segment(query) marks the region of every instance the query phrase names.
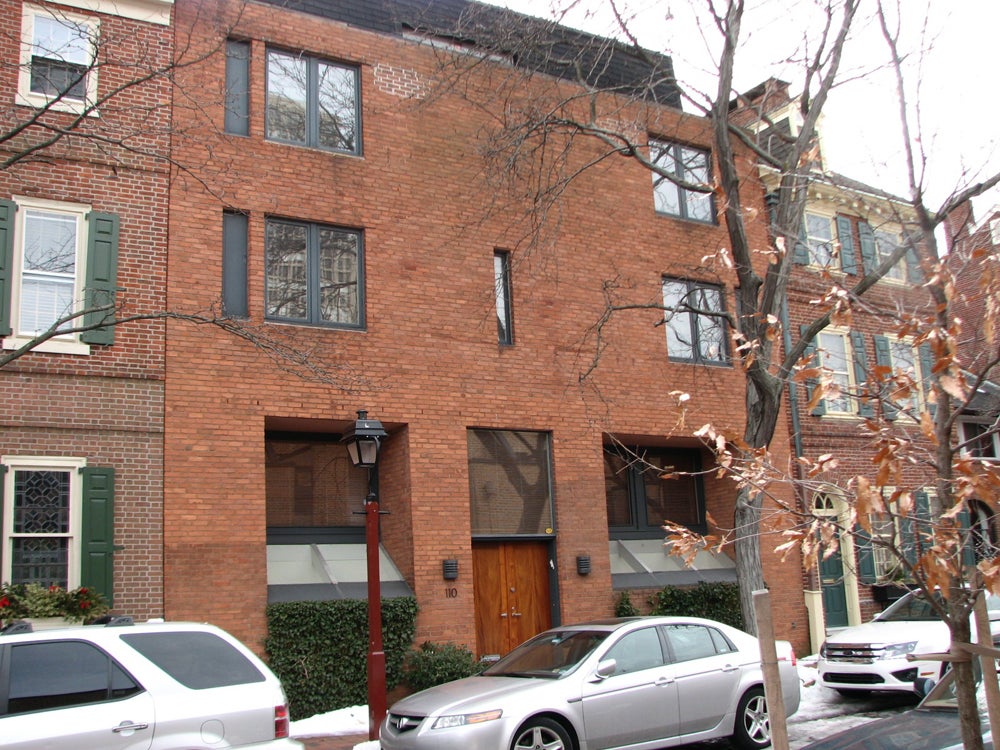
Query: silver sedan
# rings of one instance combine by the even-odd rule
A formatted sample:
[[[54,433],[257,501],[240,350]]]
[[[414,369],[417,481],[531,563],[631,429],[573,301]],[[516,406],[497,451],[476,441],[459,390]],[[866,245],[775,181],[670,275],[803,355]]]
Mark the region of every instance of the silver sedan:
[[[757,639],[741,631],[711,620],[681,617],[647,617],[599,621],[551,629],[524,643],[480,675],[440,685],[402,699],[392,706],[380,729],[381,750],[549,750],[650,750],[728,736],[741,748],[753,750],[770,746],[770,732]],[[779,641],[779,669],[786,712],[791,716],[799,705],[799,681],[790,644]]]

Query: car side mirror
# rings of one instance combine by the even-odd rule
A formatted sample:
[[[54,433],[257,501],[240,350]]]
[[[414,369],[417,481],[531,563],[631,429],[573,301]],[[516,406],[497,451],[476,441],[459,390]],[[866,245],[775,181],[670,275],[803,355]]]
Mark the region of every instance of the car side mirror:
[[[614,674],[617,669],[617,661],[612,658],[600,661],[591,679],[591,682],[599,682]]]

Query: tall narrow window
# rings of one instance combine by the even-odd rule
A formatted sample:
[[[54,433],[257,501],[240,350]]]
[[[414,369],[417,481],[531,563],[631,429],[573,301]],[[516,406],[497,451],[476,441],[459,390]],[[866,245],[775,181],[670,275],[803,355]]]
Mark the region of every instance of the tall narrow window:
[[[224,315],[245,318],[249,316],[247,284],[248,216],[242,213],[228,211],[223,214],[223,276],[222,300]]]
[[[226,93],[224,126],[226,132],[244,136],[249,134],[249,67],[250,45],[248,41],[228,40],[226,46]]]
[[[359,327],[363,327],[363,284],[362,241],[361,232],[308,223],[269,219],[266,224],[266,318],[271,319],[314,324]]]
[[[360,153],[360,113],[359,78],[357,69],[299,54],[267,50],[267,74],[266,135],[268,139],[350,153]]]
[[[829,371],[830,377],[839,392],[836,396],[829,394],[824,398],[827,413],[853,413],[855,402],[849,396],[852,390],[852,369],[849,364],[851,360],[846,336],[840,333],[824,331],[817,336],[822,366]]]
[[[511,296],[510,256],[508,252],[497,250],[494,254],[494,284],[498,337],[499,344],[508,345],[513,344]]]
[[[806,241],[809,257],[809,264],[814,266],[827,267],[831,265],[834,257],[832,221],[829,217],[813,213],[807,213],[804,217]]]
[[[664,174],[653,171],[654,204],[657,212],[704,222],[714,222],[714,209],[711,192],[701,192],[692,188],[696,186],[707,186],[711,184],[708,152],[678,144],[653,140],[650,144],[650,159]]]
[[[726,329],[721,288],[692,281],[666,278],[663,282],[663,293],[667,333],[668,355],[671,360],[686,361],[707,364],[721,364],[727,362]]]

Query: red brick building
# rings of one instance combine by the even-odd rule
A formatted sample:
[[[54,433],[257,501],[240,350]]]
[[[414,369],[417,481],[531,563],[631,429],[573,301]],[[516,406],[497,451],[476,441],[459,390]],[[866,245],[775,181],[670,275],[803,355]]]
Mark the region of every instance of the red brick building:
[[[0,505],[3,509],[0,581],[98,588],[119,610],[142,618],[162,616],[162,509],[164,374],[164,324],[151,319],[94,328],[114,306],[121,317],[165,309],[170,87],[162,76],[173,64],[170,0],[133,0],[127,3],[66,1],[57,3],[4,2],[0,20],[0,101],[0,130],[5,136],[0,152],[0,358]],[[13,355],[33,341],[38,345],[22,356]]]
[[[173,310],[224,309],[255,341],[170,321],[167,330],[164,504],[165,615],[217,622],[260,648],[267,601],[364,596],[362,515],[366,476],[350,466],[340,439],[363,408],[389,431],[380,455],[378,488],[382,509],[383,589],[386,595],[413,591],[420,607],[417,640],[465,642],[479,654],[498,653],[551,624],[610,615],[620,591],[648,592],[673,584],[736,579],[731,559],[707,558],[693,571],[664,553],[663,517],[703,530],[731,524],[735,486],[709,470],[714,459],[691,435],[704,423],[736,435],[742,430],[744,381],[726,332],[709,316],[678,312],[665,323],[663,308],[692,293],[709,308],[733,309],[733,273],[706,260],[728,242],[711,197],[651,181],[650,172],[628,159],[602,160],[570,182],[549,217],[543,244],[525,242],[527,205],[484,177],[484,133],[512,102],[474,103],[470,91],[502,86],[518,69],[500,56],[476,57],[476,36],[442,33],[442,23],[468,7],[457,0],[432,4],[440,17],[406,18],[407,3],[222,4],[214,6],[183,0],[176,7],[176,39],[203,61],[178,77],[186,99],[174,109],[177,163],[205,165],[202,171],[177,174],[171,188],[168,306]],[[609,98],[604,116],[631,124],[656,157],[697,180],[711,181],[710,133],[705,121],[681,114],[675,90],[661,104],[641,106]],[[779,611],[780,634],[805,650],[808,630],[800,564],[779,564],[768,551],[764,572]],[[581,92],[552,71],[525,79],[523,92]],[[764,191],[748,158],[746,203],[762,213]],[[443,61],[476,61],[460,86],[449,86]],[[601,153],[585,143],[568,152],[568,170]],[[596,335],[610,295],[616,303],[647,307],[612,316]],[[659,478],[669,467],[697,473],[673,481]],[[762,248],[768,240],[763,221],[750,231]]]
[[[929,344],[914,342],[916,327],[906,325],[933,309],[913,247],[882,278],[851,305],[851,315],[838,318],[813,338],[807,351],[813,365],[824,368],[824,398],[812,398],[820,381],[792,384],[789,389],[789,430],[792,455],[814,461],[826,454],[836,458],[836,463],[817,475],[809,475],[796,463],[802,504],[816,514],[833,516],[847,529],[855,498],[854,477],[868,477],[875,485],[875,437],[868,420],[882,416],[886,431],[919,457],[921,449],[933,456],[932,444],[921,429],[920,418],[935,407],[927,402],[933,362]],[[787,320],[790,335],[796,336],[829,307],[832,289],[849,290],[915,234],[917,217],[906,200],[824,169],[820,139],[814,180],[809,188],[800,238],[794,249],[794,267],[788,289]],[[837,535],[836,552],[807,573],[805,599],[809,608],[813,650],[819,647],[828,629],[866,622],[898,594],[908,577],[896,558],[854,527],[857,533]],[[928,460],[904,461],[897,482],[912,498],[913,509],[900,510],[894,497],[895,486],[883,487],[888,513],[871,515],[871,532],[910,554],[921,543],[914,540],[913,519],[929,519],[936,476]],[[797,102],[790,97],[787,83],[771,79],[745,95],[738,117],[758,134],[764,148],[782,149],[783,135],[799,135]],[[994,512],[984,502],[968,502],[983,539],[995,545]],[[965,342],[966,363],[985,353],[982,337]],[[974,284],[977,274],[968,267],[955,270],[959,287]],[[986,413],[971,417],[957,428],[958,441],[975,423],[988,423]],[[901,389],[888,383],[894,377],[913,386]],[[777,183],[765,171],[764,181],[772,187]],[[762,115],[768,116],[765,124],[754,124]]]

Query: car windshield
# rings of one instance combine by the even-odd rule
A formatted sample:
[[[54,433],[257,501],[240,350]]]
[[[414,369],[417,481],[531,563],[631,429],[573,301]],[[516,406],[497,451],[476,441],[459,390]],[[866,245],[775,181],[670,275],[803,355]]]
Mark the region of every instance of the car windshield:
[[[605,631],[573,630],[546,632],[523,644],[481,674],[489,676],[504,676],[557,678],[569,673],[579,665],[609,634]]]
[[[940,618],[922,592],[914,591],[895,602],[876,618],[879,622],[918,621],[933,621],[940,620]],[[1000,597],[988,593],[987,598],[987,609],[991,620],[1000,619]]]

